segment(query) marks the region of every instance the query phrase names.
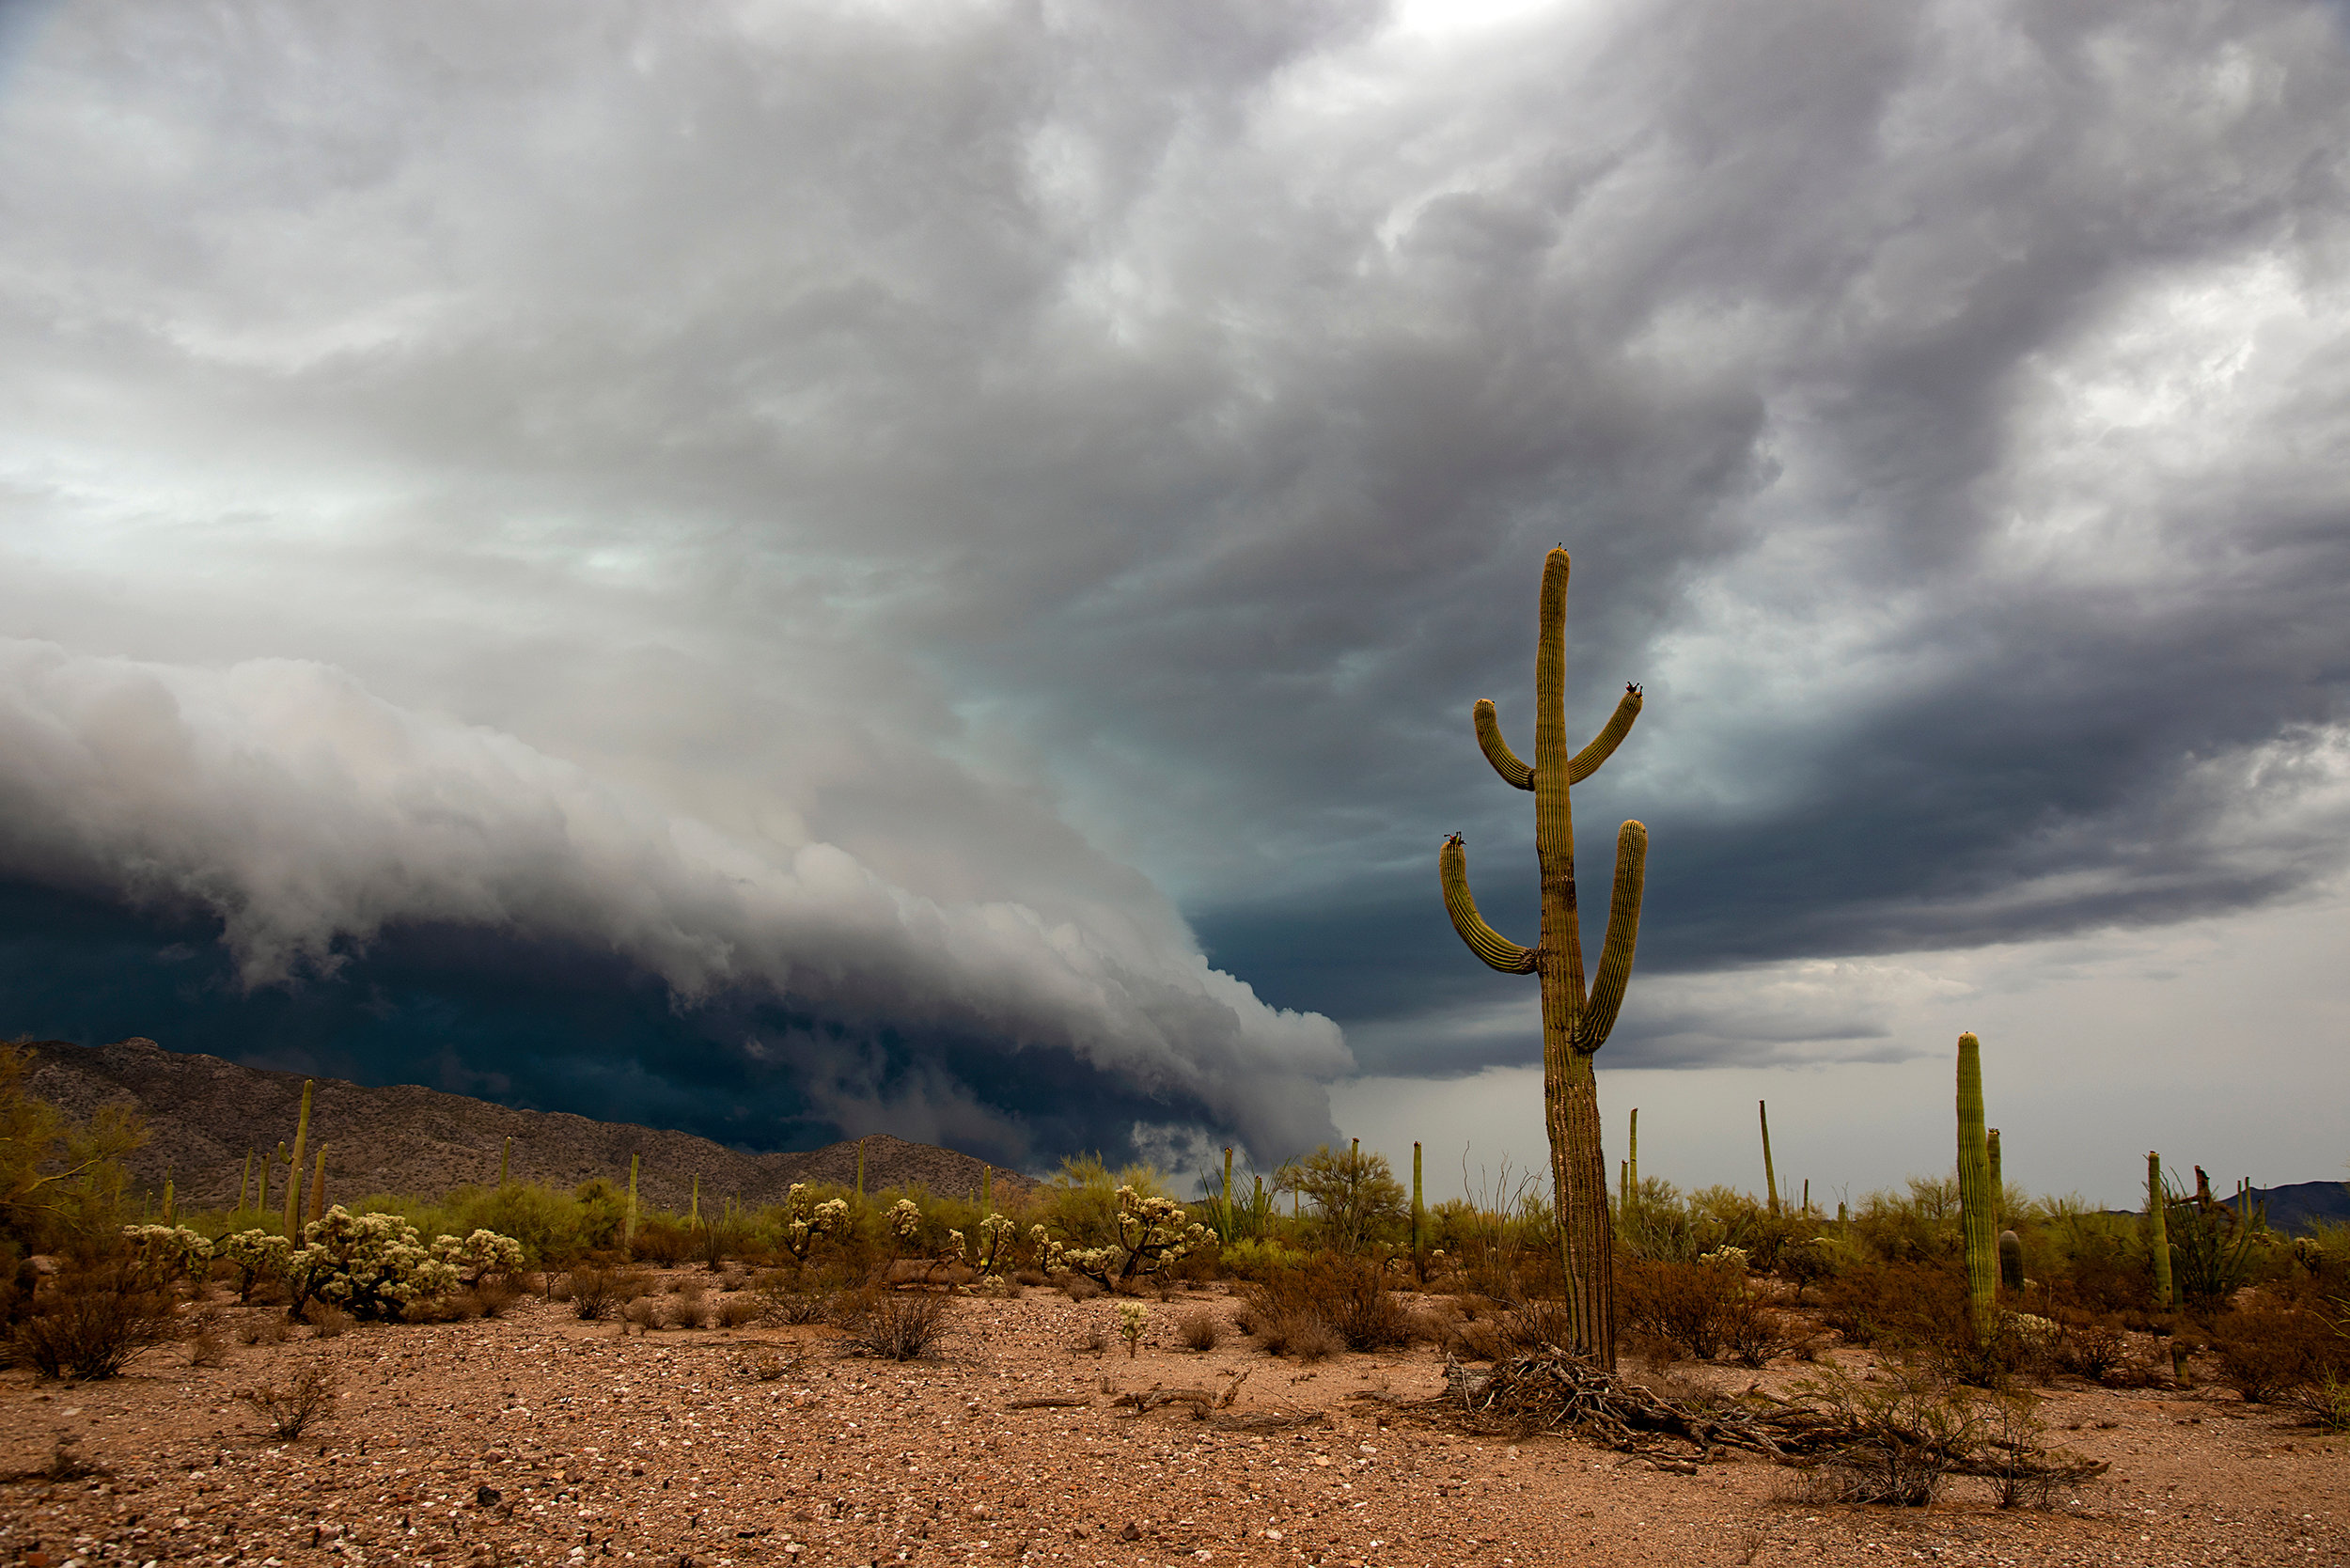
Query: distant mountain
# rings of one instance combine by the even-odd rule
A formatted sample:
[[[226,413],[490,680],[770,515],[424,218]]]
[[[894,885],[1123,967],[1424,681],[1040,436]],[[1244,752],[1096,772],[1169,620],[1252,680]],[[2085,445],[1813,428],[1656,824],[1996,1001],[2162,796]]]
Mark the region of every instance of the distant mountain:
[[[306,1166],[324,1144],[329,1202],[382,1192],[437,1194],[462,1184],[495,1184],[505,1139],[512,1138],[509,1176],[568,1188],[597,1176],[625,1187],[632,1155],[641,1155],[640,1200],[650,1207],[683,1211],[697,1176],[704,1202],[777,1203],[793,1182],[854,1183],[859,1144],[849,1140],[810,1152],[752,1154],[684,1133],[509,1107],[415,1086],[366,1087],[324,1077],[316,1081]],[[212,1056],[170,1052],[142,1037],[94,1049],[61,1042],[36,1042],[27,1089],[80,1121],[104,1104],[125,1104],[145,1119],[150,1139],[129,1162],[137,1185],[156,1190],[168,1176],[184,1209],[225,1208],[236,1202],[248,1149],[265,1153],[294,1137],[304,1080],[299,1074],[246,1068]],[[916,1184],[935,1194],[978,1197],[989,1166],[960,1152],[877,1134],[865,1139],[867,1190]],[[1029,1178],[993,1167],[993,1187],[999,1202],[1012,1202],[1040,1185]]]
[[[2264,1205],[2267,1222],[2272,1230],[2281,1232],[2307,1231],[2319,1223],[2350,1223],[2350,1184],[2340,1182],[2311,1182],[2287,1184],[2266,1189],[2252,1188],[2252,1200],[2256,1209]]]

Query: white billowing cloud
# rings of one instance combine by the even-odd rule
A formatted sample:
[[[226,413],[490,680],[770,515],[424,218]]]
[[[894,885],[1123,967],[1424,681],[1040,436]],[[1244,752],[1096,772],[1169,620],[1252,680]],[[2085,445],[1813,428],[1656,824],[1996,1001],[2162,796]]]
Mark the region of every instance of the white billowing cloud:
[[[342,672],[315,664],[258,660],[220,670],[73,655],[47,643],[0,640],[0,810],[8,873],[215,916],[248,985],[333,974],[350,953],[392,925],[431,922],[489,928],[609,954],[660,977],[685,1006],[727,990],[754,989],[846,1019],[1066,1051],[1139,1089],[1280,1149],[1326,1128],[1323,1085],[1351,1066],[1340,1030],[1324,1017],[1275,1011],[1190,947],[1164,940],[1168,917],[1146,906],[1128,919],[1057,920],[1008,899],[947,902],[907,891],[834,844],[761,842],[726,834],[494,730],[429,718],[378,700]]]

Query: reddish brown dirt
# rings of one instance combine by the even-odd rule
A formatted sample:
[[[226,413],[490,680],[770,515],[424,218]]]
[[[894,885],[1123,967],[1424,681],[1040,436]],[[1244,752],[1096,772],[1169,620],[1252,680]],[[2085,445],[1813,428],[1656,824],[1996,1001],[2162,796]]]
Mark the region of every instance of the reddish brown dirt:
[[[494,1322],[356,1328],[337,1338],[230,1347],[225,1366],[192,1368],[181,1346],[149,1352],[118,1381],[39,1385],[22,1370],[0,1374],[0,1471],[38,1470],[65,1435],[109,1475],[69,1482],[18,1479],[0,1486],[0,1562],[250,1565],[548,1563],[844,1564],[1403,1565],[1814,1563],[2146,1564],[2350,1563],[2350,1440],[2319,1437],[2225,1391],[2119,1392],[2072,1386],[2048,1390],[2044,1412],[2064,1444],[2113,1463],[2113,1473],[2042,1512],[1995,1510],[1978,1482],[1959,1481],[1935,1507],[1903,1511],[1801,1502],[1781,1469],[1749,1460],[1678,1474],[1586,1444],[1544,1437],[1512,1446],[1411,1422],[1360,1394],[1431,1395],[1442,1383],[1434,1352],[1353,1356],[1308,1367],[1267,1356],[1236,1334],[1206,1356],[1179,1347],[1178,1316],[1232,1305],[1213,1293],[1147,1303],[1151,1326],[1137,1356],[1087,1348],[1093,1333],[1114,1333],[1115,1303],[1031,1291],[1022,1300],[958,1299],[940,1356],[904,1365],[848,1357],[826,1329],[666,1330],[632,1337],[534,1299]],[[295,1442],[276,1442],[235,1391],[319,1359],[336,1372],[344,1394],[336,1414]],[[1182,1405],[1135,1416],[1112,1396],[1163,1386],[1221,1389],[1246,1372],[1230,1417],[1317,1414],[1324,1424],[1258,1434],[1193,1419]],[[1760,1374],[1708,1368],[1715,1382],[1785,1386],[1813,1369],[1784,1363]],[[788,1362],[782,1376],[762,1382],[748,1366],[764,1353]],[[1015,1400],[1082,1398],[1077,1407],[1010,1409]]]

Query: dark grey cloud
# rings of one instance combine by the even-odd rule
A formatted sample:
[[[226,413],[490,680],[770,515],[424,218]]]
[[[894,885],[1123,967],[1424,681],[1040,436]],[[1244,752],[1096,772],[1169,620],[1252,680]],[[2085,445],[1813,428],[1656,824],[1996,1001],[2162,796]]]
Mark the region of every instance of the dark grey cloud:
[[[2286,4],[1755,7],[1667,0],[1440,28],[1373,6],[410,8],[338,14],[267,4],[140,18],[93,6],[48,12],[0,86],[0,530],[12,629],[184,692],[295,659],[333,667],[274,722],[286,748],[352,690],[421,734],[489,736],[628,820],[616,866],[690,822],[713,848],[637,908],[634,870],[589,873],[544,845],[542,780],[476,813],[486,878],[410,866],[410,822],[313,891],[187,804],[149,791],[75,839],[54,796],[115,769],[11,778],[24,804],[10,874],[135,898],[157,875],[209,904],[254,980],[405,919],[476,919],[609,947],[687,996],[817,995],[854,1017],[1075,1040],[1092,1001],[1038,1000],[1056,932],[1175,988],[1110,1032],[1184,1041],[1183,1119],[1216,1121],[1225,1049],[1296,1079],[1281,1137],[1308,1137],[1336,1043],[1243,1006],[1235,1045],[1196,1045],[1184,1008],[1226,994],[1193,943],[1274,1004],[1337,1018],[1380,1071],[1452,1071],[1525,1058],[1530,1039],[1446,926],[1434,892],[1436,839],[1464,829],[1480,894],[1505,930],[1531,931],[1530,814],[1476,756],[1466,714],[1484,695],[1527,736],[1535,572],[1552,541],[1573,548],[1572,701],[1595,729],[1622,680],[1649,684],[1640,728],[1579,799],[1587,857],[1637,814],[1653,843],[1641,973],[1616,1050],[1652,1063],[1886,1046],[1864,993],[1739,1033],[1674,989],[1765,964],[2023,939],[2259,906],[2341,872],[2349,577],[2350,296],[2342,276],[2350,75],[2338,9]],[[777,914],[714,887],[826,854],[950,928],[1001,907],[1034,913],[1020,956],[906,958],[899,931],[830,917],[829,892]],[[1004,1053],[936,1075],[967,1090],[1018,1063]]]

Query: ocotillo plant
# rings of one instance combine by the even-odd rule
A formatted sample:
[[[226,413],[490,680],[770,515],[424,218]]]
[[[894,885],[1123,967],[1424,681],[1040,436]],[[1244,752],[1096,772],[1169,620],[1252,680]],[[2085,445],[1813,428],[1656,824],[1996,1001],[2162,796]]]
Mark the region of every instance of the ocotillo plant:
[[[2158,1152],[2150,1152],[2147,1157],[2147,1221],[2149,1251],[2153,1268],[2153,1293],[2155,1310],[2168,1310],[2174,1302],[2166,1215],[2167,1200]]]
[[[313,1080],[305,1080],[296,1135],[290,1157],[284,1216],[285,1233],[290,1244],[300,1245],[301,1208],[301,1169],[312,1101]]]
[[[1987,1339],[1997,1328],[1998,1241],[1993,1218],[1979,1039],[1969,1031],[1959,1036],[1957,1072],[1957,1160],[1962,1215],[1962,1228],[1970,1314],[1977,1335]]]
[[[1765,1170],[1767,1208],[1770,1215],[1776,1217],[1780,1212],[1768,1128],[1766,1101],[1758,1101],[1763,1163]]]
[[[1643,703],[1640,689],[1630,684],[1606,725],[1581,752],[1569,753],[1563,708],[1565,612],[1571,558],[1562,546],[1545,559],[1538,610],[1535,754],[1530,767],[1503,740],[1493,702],[1481,698],[1474,707],[1475,727],[1483,754],[1507,783],[1534,794],[1542,915],[1538,943],[1528,949],[1502,937],[1480,917],[1468,886],[1462,836],[1451,835],[1440,852],[1440,874],[1447,909],[1459,934],[1480,960],[1499,972],[1538,975],[1543,1025],[1544,1109],[1574,1349],[1611,1370],[1616,1359],[1611,1226],[1592,1058],[1612,1031],[1632,969],[1644,875],[1646,828],[1636,820],[1622,824],[1608,920],[1598,967],[1588,988],[1578,921],[1570,787],[1595,773],[1628,733]]]

